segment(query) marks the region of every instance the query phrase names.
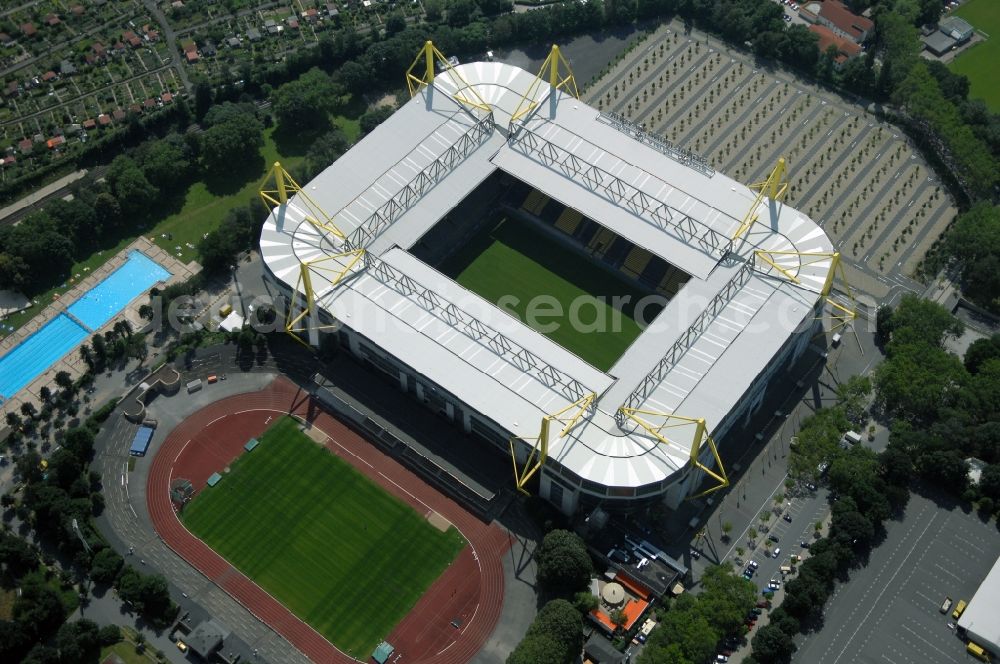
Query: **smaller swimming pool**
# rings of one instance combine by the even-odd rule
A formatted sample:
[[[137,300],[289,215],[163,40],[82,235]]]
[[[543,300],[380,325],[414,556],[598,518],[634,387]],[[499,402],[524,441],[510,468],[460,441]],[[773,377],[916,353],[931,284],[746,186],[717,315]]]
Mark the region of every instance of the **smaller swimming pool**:
[[[0,399],[8,399],[69,352],[78,344],[88,336],[89,332],[69,317],[61,313],[19,344],[7,354],[0,358]]]
[[[170,277],[171,273],[139,251],[135,250],[129,253],[127,262],[113,272],[97,285],[85,293],[67,309],[70,314],[92,330],[97,330],[123,309],[133,299],[157,283]]]

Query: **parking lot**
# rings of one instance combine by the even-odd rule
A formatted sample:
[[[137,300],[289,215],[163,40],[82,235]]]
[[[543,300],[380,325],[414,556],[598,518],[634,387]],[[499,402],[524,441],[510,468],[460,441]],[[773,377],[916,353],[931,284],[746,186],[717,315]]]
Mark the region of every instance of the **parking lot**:
[[[958,508],[940,507],[929,499],[914,493],[902,520],[887,522],[887,537],[874,551],[866,566],[851,571],[849,583],[840,585],[826,606],[823,629],[797,639],[798,650],[792,661],[802,664],[926,664],[964,664],[971,660],[965,653],[965,644],[947,624],[955,622],[950,613],[943,615],[940,610],[944,597],[950,597],[956,605],[959,600],[969,601],[1000,554],[1000,541],[995,524],[984,524],[974,513],[966,514]]]

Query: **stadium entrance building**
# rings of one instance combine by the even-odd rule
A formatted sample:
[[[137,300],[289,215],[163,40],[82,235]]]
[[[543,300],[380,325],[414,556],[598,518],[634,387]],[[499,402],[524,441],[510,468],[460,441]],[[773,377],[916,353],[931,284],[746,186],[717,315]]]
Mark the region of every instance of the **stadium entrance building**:
[[[761,404],[771,379],[805,350],[829,310],[838,326],[854,317],[850,304],[831,295],[840,260],[823,229],[782,200],[788,185],[783,160],[763,183],[750,188],[714,171],[707,163],[619,117],[606,115],[580,101],[566,63],[555,47],[539,76],[496,61],[450,66],[429,43],[408,73],[412,99],[312,181],[300,187],[276,164],[261,194],[271,210],[259,242],[269,276],[292,301],[285,327],[302,341],[316,346],[329,334],[353,355],[468,433],[513,456],[517,487],[534,489],[567,513],[592,506],[628,509],[659,501],[675,508],[682,500],[729,484],[714,442],[743,424]],[[572,315],[579,297],[564,301],[576,286],[600,301],[627,290],[627,301],[607,305],[634,332],[626,340],[567,315],[558,321],[574,328],[571,335],[522,318],[531,309],[513,301],[531,293]],[[587,300],[576,309],[607,310]]]

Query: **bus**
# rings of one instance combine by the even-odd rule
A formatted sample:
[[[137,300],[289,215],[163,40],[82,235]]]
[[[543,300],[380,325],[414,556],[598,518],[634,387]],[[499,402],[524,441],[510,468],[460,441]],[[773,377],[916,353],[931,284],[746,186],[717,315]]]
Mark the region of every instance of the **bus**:
[[[952,614],[953,619],[957,620],[961,616],[965,609],[967,605],[966,600],[959,600]]]

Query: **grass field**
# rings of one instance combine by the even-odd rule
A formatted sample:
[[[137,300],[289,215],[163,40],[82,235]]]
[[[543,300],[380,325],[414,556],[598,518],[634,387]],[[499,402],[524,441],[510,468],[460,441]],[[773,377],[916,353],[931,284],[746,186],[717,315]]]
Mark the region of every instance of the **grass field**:
[[[525,222],[501,219],[498,224],[487,224],[484,231],[461,250],[448,257],[438,269],[468,289],[495,303],[602,371],[608,370],[642,331],[632,316],[632,306],[626,305],[619,312],[610,305],[614,296],[628,296],[632,305],[644,295],[634,286],[595,265],[586,258],[566,249]],[[549,304],[539,304],[534,319],[528,315],[532,299],[545,295]],[[554,309],[560,309],[562,314],[548,315]],[[571,308],[574,302],[579,302],[578,309]]]
[[[971,85],[970,97],[983,99],[993,112],[1000,112],[1000,85],[997,78],[997,65],[1000,61],[1000,3],[995,0],[969,0],[953,12],[970,23],[977,30],[991,35],[985,41],[972,46],[953,61],[950,66],[952,71],[963,74],[969,78]]]
[[[282,418],[264,434],[258,447],[240,457],[216,487],[203,489],[183,511],[183,522],[192,532],[342,650],[364,661],[466,544],[454,527],[443,533],[429,524],[426,519],[367,479],[343,461],[304,435],[295,419]]]

